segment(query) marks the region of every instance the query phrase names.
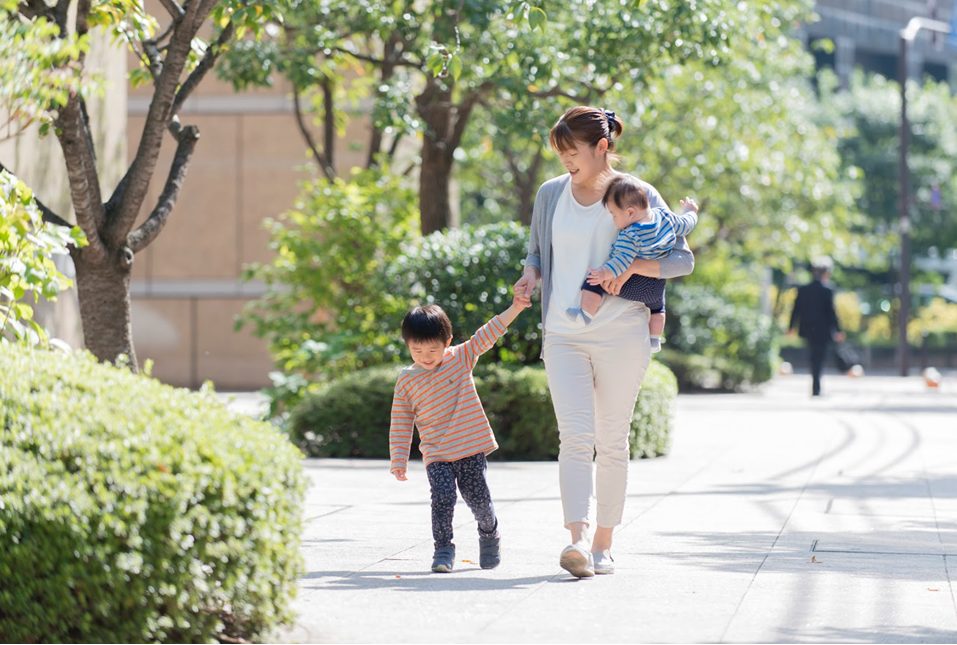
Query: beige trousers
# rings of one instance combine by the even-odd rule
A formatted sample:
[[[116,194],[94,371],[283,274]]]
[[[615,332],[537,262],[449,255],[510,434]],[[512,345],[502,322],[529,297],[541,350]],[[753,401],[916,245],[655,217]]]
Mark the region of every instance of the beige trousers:
[[[597,500],[597,522],[600,527],[612,528],[621,523],[626,492],[629,460],[629,432],[635,404],[642,381],[650,362],[649,311],[643,304],[636,303],[618,317],[596,329],[573,335],[545,334],[543,350],[547,376],[560,434],[559,474],[565,524],[589,521],[590,504],[594,489]],[[593,457],[597,467],[597,475],[593,475]]]

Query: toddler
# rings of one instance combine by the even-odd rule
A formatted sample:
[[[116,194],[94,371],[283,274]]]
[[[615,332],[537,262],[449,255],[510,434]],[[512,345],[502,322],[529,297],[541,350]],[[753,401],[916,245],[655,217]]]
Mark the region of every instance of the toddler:
[[[515,299],[507,310],[491,319],[466,342],[451,347],[452,327],[447,314],[437,305],[414,307],[405,317],[402,324],[402,336],[408,347],[414,364],[402,370],[396,383],[391,416],[390,440],[391,472],[399,481],[407,481],[407,464],[414,424],[419,430],[420,446],[431,491],[432,529],[435,550],[431,568],[433,572],[448,573],[452,571],[455,555],[452,524],[457,486],[478,524],[481,569],[492,569],[500,564],[500,539],[497,520],[485,477],[487,468],[486,456],[498,447],[473,381],[472,372],[479,356],[489,350],[527,304]]]

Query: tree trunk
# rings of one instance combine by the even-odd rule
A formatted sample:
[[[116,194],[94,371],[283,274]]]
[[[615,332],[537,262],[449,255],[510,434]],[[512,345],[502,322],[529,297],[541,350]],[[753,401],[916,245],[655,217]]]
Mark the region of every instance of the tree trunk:
[[[421,231],[423,235],[447,228],[451,220],[450,191],[451,168],[453,161],[449,143],[452,129],[453,107],[451,99],[451,89],[445,85],[440,85],[437,79],[431,78],[424,92],[417,97],[418,111],[427,126],[423,140],[419,187],[419,201],[421,217]]]
[[[536,187],[530,180],[522,183],[518,186],[519,198],[520,202],[519,207],[519,216],[521,224],[525,226],[531,226],[534,204],[534,200],[536,192]]]
[[[448,228],[451,217],[450,193],[451,167],[451,157],[445,153],[445,142],[437,142],[426,136],[423,143],[419,188],[419,198],[421,218],[421,233],[425,235]]]
[[[117,363],[117,358],[122,354],[129,358],[128,367],[138,373],[138,365],[132,340],[131,328],[130,269],[126,258],[132,258],[132,254],[109,254],[104,261],[95,263],[85,256],[82,249],[73,253],[76,269],[76,284],[85,344],[99,361]]]

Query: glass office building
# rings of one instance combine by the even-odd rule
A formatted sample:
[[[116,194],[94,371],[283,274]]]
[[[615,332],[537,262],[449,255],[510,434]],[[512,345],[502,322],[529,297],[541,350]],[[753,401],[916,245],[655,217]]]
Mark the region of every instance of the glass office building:
[[[845,83],[854,68],[858,67],[895,79],[899,77],[898,66],[899,34],[912,17],[919,16],[932,18],[949,23],[955,0],[817,0],[815,9],[820,18],[818,22],[805,26],[802,36],[812,48],[819,66],[833,67]],[[957,87],[957,50],[946,46],[946,36],[933,36],[926,31],[920,31],[909,58],[909,76],[919,78],[926,76],[950,82],[952,87]],[[814,47],[815,42],[826,38],[834,43],[834,50],[829,53]]]

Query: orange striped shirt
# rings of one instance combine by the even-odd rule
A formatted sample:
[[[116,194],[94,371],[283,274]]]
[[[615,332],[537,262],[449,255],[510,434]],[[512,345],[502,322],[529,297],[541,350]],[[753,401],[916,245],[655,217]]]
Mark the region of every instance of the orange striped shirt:
[[[495,316],[464,343],[446,349],[442,363],[431,371],[416,365],[404,368],[397,379],[391,415],[390,440],[391,470],[407,467],[414,425],[418,430],[422,455],[426,465],[436,461],[452,461],[480,453],[487,454],[499,448],[476,390],[472,373],[479,356],[489,350],[507,330],[499,316]]]

